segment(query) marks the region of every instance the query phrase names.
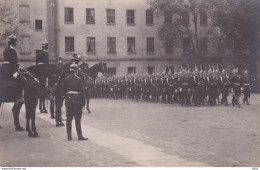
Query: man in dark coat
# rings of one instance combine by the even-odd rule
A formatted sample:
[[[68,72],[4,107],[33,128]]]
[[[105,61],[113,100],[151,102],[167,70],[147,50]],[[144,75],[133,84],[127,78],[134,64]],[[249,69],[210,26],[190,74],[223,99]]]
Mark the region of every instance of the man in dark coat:
[[[17,79],[18,75],[17,69],[19,67],[17,54],[15,50],[15,46],[17,45],[17,40],[16,36],[12,34],[12,35],[8,37],[8,45],[5,49],[3,53],[4,61],[2,73],[7,77],[11,78],[12,79]],[[23,102],[21,98],[22,98],[22,89],[19,85],[18,87],[12,90],[14,94],[15,92],[17,97],[18,96],[19,96],[12,109],[14,119],[14,123],[16,131],[21,131],[25,130],[20,126],[19,120],[19,116],[20,110],[22,106]]]
[[[39,52],[36,56],[36,65],[47,64],[49,64],[49,56],[47,51],[48,47],[48,42],[45,40],[42,44],[42,51]],[[39,109],[41,113],[48,113],[45,106],[45,97],[41,97],[40,100]],[[46,85],[46,78],[40,78],[39,76],[39,80],[42,84]]]
[[[63,89],[63,96],[65,96],[65,103],[67,114],[66,126],[67,130],[68,140],[72,140],[72,134],[71,136],[72,126],[72,122],[73,116],[75,119],[76,129],[78,137],[78,140],[87,140],[88,138],[83,137],[81,128],[81,124],[82,110],[85,105],[85,100],[83,83],[80,77],[78,77],[77,72],[78,67],[77,64],[73,63],[70,67],[71,74],[64,80]]]

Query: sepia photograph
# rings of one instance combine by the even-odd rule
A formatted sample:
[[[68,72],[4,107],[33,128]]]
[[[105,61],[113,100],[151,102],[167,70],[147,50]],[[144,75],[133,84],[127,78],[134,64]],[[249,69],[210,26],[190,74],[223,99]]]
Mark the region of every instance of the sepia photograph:
[[[152,167],[161,168],[166,167],[177,168],[248,167],[252,170],[257,170],[260,165],[260,0],[0,0],[0,170],[11,170],[15,167],[19,170],[37,168],[118,167],[129,168]]]

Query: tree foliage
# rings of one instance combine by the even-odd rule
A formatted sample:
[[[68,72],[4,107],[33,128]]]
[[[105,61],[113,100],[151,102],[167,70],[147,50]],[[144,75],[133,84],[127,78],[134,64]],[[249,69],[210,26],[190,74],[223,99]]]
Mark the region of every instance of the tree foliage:
[[[0,46],[6,44],[6,40],[10,34],[15,34],[17,35],[19,31],[19,24],[17,21],[17,16],[15,12],[13,6],[14,8],[14,1],[12,0],[0,0]]]
[[[172,23],[163,23],[160,26],[158,31],[160,39],[165,43],[165,39],[170,39],[173,43],[173,47],[180,47],[182,44],[183,38],[186,37],[190,39],[191,47],[191,52],[195,54],[200,52],[199,40],[198,25],[198,16],[201,11],[207,11],[210,7],[210,1],[204,0],[151,0],[150,3],[151,8],[155,13],[157,17],[162,18],[167,15],[171,15]],[[191,20],[193,24],[183,22],[185,12],[191,13]]]
[[[247,59],[251,59],[251,57],[256,57],[257,51],[259,47],[260,16],[259,14],[260,8],[260,1],[258,0],[214,0],[213,7],[211,13],[213,20],[213,26],[220,28],[220,35],[227,40],[227,47],[232,50],[234,55],[239,58]]]
[[[207,26],[207,31],[203,33],[203,37],[210,37],[212,41],[218,41],[219,38],[225,40],[225,48],[231,50],[236,57],[249,59],[252,56],[256,56],[259,51],[260,39],[259,41],[260,27],[260,0],[150,0],[150,7],[154,10],[157,17],[162,18],[166,11],[171,11],[172,21],[170,24],[162,23],[159,27],[158,33],[161,40],[165,43],[166,38],[172,40],[174,47],[181,47],[183,37],[189,37],[191,44],[193,54],[197,54],[200,53],[200,47],[199,42],[200,36],[199,29],[200,29],[198,20],[199,18],[199,13],[204,11],[208,13],[210,20]],[[191,25],[184,24],[182,21],[183,12],[188,11],[191,13]]]

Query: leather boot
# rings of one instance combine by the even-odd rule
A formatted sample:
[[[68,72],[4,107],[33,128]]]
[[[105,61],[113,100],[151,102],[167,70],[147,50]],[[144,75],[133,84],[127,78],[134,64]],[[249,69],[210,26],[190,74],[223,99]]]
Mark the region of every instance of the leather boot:
[[[66,121],[68,122],[66,122],[66,127],[68,138],[69,141],[70,138],[69,137],[71,137],[72,125],[71,127],[71,122]],[[71,139],[72,139],[73,138],[71,138]]]

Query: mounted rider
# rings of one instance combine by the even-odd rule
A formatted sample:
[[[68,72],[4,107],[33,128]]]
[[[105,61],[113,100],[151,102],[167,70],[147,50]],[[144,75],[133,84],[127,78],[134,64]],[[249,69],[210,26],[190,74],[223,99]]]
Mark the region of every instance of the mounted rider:
[[[37,52],[36,59],[36,65],[49,64],[49,56],[47,51],[48,49],[48,42],[45,40],[46,41],[42,42],[42,49],[38,54]],[[39,109],[41,113],[48,113],[46,108],[45,105],[45,97],[41,97],[43,98],[40,98]],[[47,80],[45,77],[39,77],[39,81],[45,86],[46,86]]]
[[[15,50],[15,46],[17,45],[17,39],[15,35],[13,34],[8,37],[8,45],[5,49],[3,53],[4,61],[3,66],[5,66],[5,67],[3,71],[4,75],[11,78],[15,78],[15,80],[18,76],[18,74],[17,70],[19,67],[17,54]]]
[[[18,73],[18,69],[19,67],[17,54],[15,48],[17,44],[17,40],[16,36],[13,34],[8,37],[8,45],[4,50],[3,54],[4,60],[2,67],[1,73],[6,77],[12,81],[10,81],[6,81],[4,86],[6,87],[5,91],[3,92],[17,99],[14,100],[16,101],[12,109],[14,119],[14,123],[16,131],[23,131],[24,129],[20,126],[19,119],[19,114],[23,103],[22,96],[22,88],[18,81],[13,81],[12,80],[17,80],[19,74]],[[9,84],[7,83],[10,82]]]

